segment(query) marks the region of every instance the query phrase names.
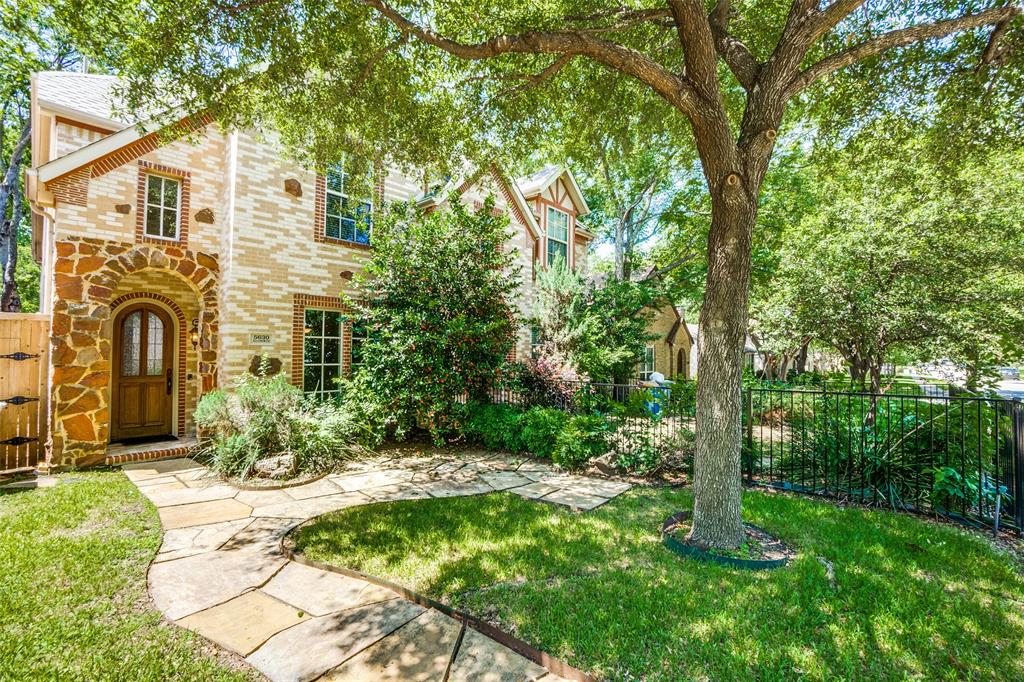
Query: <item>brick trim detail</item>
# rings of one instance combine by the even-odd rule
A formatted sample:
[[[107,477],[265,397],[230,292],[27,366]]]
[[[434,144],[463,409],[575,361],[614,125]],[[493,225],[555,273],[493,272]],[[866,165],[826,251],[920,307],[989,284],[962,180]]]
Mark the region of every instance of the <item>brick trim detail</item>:
[[[202,114],[197,116],[187,117],[160,130],[145,136],[92,162],[91,167],[91,177],[95,178],[110,172],[119,167],[137,159],[169,143],[205,127],[214,120],[208,114]]]
[[[150,461],[160,459],[175,458],[188,456],[192,454],[193,446],[175,446],[141,452],[110,455],[105,456],[104,465],[111,466],[134,462]]]
[[[307,308],[329,310],[350,313],[351,309],[338,297],[304,294],[293,294],[292,351],[291,380],[294,385],[302,389],[303,381],[305,312]],[[351,357],[352,325],[350,320],[343,324],[342,375],[348,377],[351,371]]]
[[[184,437],[186,417],[186,391],[187,337],[189,333],[184,313],[175,301],[163,295],[147,292],[134,292],[120,296],[111,302],[111,319],[115,315],[118,307],[129,302],[144,301],[156,301],[165,305],[171,309],[175,316],[178,326],[177,363],[177,420],[178,438]]]
[[[83,207],[87,206],[87,202],[90,174],[90,167],[86,166],[47,184],[48,189],[52,192],[57,200],[69,204]]]
[[[167,246],[169,245],[185,247],[188,243],[190,203],[190,171],[153,163],[139,159],[136,206],[136,220],[135,239],[136,243],[142,243]],[[157,175],[168,176],[178,179],[181,185],[179,213],[178,240],[161,239],[149,236],[145,232],[145,213],[146,183],[148,175]]]

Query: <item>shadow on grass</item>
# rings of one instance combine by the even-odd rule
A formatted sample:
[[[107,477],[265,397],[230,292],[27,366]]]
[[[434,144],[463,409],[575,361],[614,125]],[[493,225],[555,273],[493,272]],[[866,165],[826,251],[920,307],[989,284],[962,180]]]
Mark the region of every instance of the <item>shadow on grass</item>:
[[[506,493],[464,498],[412,501],[355,508],[328,515],[300,531],[297,548],[310,557],[387,578],[486,618],[567,662],[609,679],[675,680],[706,677],[713,679],[865,678],[872,679],[939,678],[1024,679],[1024,581],[1009,562],[979,539],[958,530],[891,513],[841,508],[821,501],[757,492],[745,496],[745,518],[775,533],[799,551],[789,568],[768,572],[747,572],[675,557],[661,546],[657,528],[670,512],[691,507],[687,491],[637,489],[590,513],[577,514]],[[834,565],[834,583],[827,578],[825,562]]]

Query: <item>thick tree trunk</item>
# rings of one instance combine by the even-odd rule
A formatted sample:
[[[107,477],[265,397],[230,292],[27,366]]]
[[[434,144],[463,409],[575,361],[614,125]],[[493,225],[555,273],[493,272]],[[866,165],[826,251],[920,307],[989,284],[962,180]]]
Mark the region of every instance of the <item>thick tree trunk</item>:
[[[797,374],[802,374],[806,372],[807,362],[808,357],[809,343],[808,341],[804,341],[801,346],[797,354],[795,370]]]
[[[725,548],[738,547],[744,536],[741,513],[741,386],[742,364],[748,309],[748,294],[751,266],[751,244],[753,227],[756,219],[756,201],[742,188],[725,188],[717,191],[712,189],[712,223],[708,245],[708,267],[705,295],[700,317],[696,428],[696,446],[694,490],[694,514],[690,540],[698,545]]]
[[[624,219],[620,218],[615,227],[614,250],[614,271],[616,279],[620,281],[626,279],[625,266],[625,230]]]

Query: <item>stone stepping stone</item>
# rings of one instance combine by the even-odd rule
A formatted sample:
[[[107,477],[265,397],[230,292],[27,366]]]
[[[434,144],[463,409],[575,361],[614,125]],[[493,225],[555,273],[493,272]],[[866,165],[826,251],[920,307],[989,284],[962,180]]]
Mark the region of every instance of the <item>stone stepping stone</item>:
[[[185,558],[153,564],[149,572],[150,593],[156,606],[171,620],[176,620],[227,601],[268,581],[286,563],[283,558],[251,553],[213,551]]]
[[[429,494],[412,484],[400,485],[382,486],[378,488],[363,489],[361,492],[379,502],[385,502],[407,500],[431,498]]]
[[[285,682],[304,682],[315,679],[399,628],[424,612],[423,607],[403,600],[392,600],[311,619],[285,630],[272,637],[245,660],[273,680]]]
[[[436,610],[429,610],[320,678],[324,682],[431,682],[443,679],[461,629],[461,624]]]
[[[538,680],[547,674],[547,670],[489,638],[472,629],[467,628],[449,676],[449,682],[520,682]]]
[[[239,519],[249,517],[252,512],[252,508],[233,499],[219,500],[174,506],[163,507],[159,509],[159,513],[162,525],[167,530],[208,524]]]
[[[371,498],[356,492],[352,492],[287,502],[260,507],[252,511],[253,517],[269,517],[306,519],[337,510],[368,503]]]
[[[397,595],[391,591],[368,582],[290,561],[269,583],[262,588],[265,592],[302,610],[315,616],[320,616],[373,603],[396,599]]]
[[[160,550],[154,561],[158,562],[182,558],[205,552],[216,550],[229,540],[236,534],[252,522],[250,518],[241,519],[199,526],[169,530],[165,532]]]
[[[133,482],[141,491],[163,485],[174,484],[180,484],[183,488],[186,485],[174,475],[162,475],[154,478],[149,478],[142,480]]]
[[[542,498],[544,502],[551,502],[562,505],[581,510],[588,510],[593,509],[607,502],[608,498],[576,492],[570,490],[560,489],[547,495]]]
[[[531,480],[513,471],[501,471],[481,474],[480,478],[496,490],[504,490],[532,484]]]
[[[223,551],[234,551],[277,555],[281,554],[281,539],[291,530],[301,523],[303,519],[291,518],[256,518],[227,541],[219,548]]]
[[[629,490],[633,486],[629,483],[616,481],[597,479],[588,479],[585,485],[585,490],[577,491],[609,498],[613,498]]]
[[[272,490],[240,490],[234,499],[255,508],[291,502],[295,499],[291,497],[283,490],[270,489]]]
[[[510,491],[527,499],[538,499],[543,497],[560,489],[556,486],[543,483],[530,483],[530,484],[511,489]]]
[[[184,618],[177,623],[242,656],[250,654],[271,637],[288,628],[310,619],[308,615],[256,589],[219,605]]]
[[[391,469],[387,470],[375,471],[365,473],[335,477],[331,477],[332,482],[343,490],[349,492],[360,491],[364,489],[406,483],[411,480],[414,472],[398,469]]]
[[[343,493],[343,490],[326,478],[324,478],[313,482],[299,486],[290,487],[283,490],[286,495],[296,500],[301,500],[328,495]]]
[[[420,487],[434,497],[449,497],[464,496],[489,493],[495,491],[486,482],[479,480],[474,480],[462,482],[456,481],[441,480],[421,484]]]
[[[238,491],[235,487],[224,485],[212,485],[196,488],[186,487],[183,483],[181,488],[177,488],[161,490],[155,490],[148,488],[142,491],[156,507],[165,507],[234,498]]]
[[[162,460],[150,462],[128,464],[122,465],[122,471],[132,482],[138,482],[171,474],[180,474],[184,472],[198,471],[200,475],[205,475],[208,470],[189,459],[184,458],[180,459]]]

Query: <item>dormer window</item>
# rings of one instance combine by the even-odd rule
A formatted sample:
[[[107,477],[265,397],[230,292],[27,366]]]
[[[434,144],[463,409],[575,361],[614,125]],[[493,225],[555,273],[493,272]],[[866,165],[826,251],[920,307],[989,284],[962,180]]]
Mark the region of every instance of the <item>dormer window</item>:
[[[179,179],[153,174],[147,174],[146,181],[144,223],[144,233],[148,237],[175,241],[179,240],[180,208],[181,200],[181,183]]]
[[[370,244],[370,234],[372,223],[372,204],[370,200],[357,199],[351,195],[351,188],[347,187],[349,176],[342,164],[329,171],[326,177],[325,188],[324,234],[326,238],[366,245]]]
[[[551,267],[560,257],[566,266],[568,266],[569,214],[554,207],[547,206],[547,264]]]

